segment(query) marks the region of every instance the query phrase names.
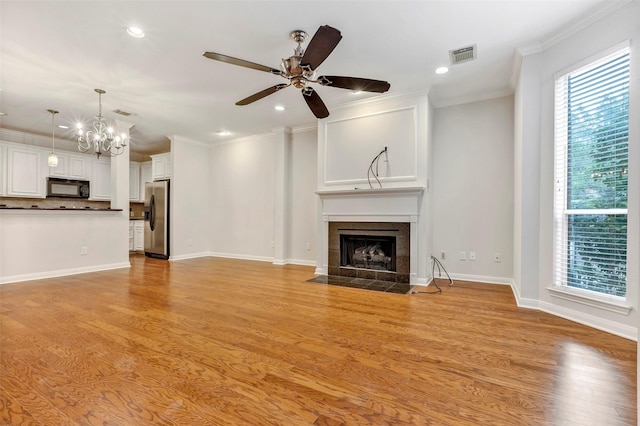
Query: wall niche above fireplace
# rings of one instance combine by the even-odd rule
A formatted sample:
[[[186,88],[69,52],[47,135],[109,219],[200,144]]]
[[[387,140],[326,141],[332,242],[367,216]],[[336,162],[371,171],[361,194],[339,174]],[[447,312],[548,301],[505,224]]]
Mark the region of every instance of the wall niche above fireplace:
[[[334,275],[406,283],[410,281],[410,223],[400,222],[330,222],[328,240],[328,275]]]

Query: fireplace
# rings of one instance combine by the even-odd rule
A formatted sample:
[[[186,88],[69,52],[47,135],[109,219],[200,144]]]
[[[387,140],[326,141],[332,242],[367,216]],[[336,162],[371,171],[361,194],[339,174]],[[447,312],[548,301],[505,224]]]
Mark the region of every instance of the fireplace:
[[[410,224],[402,222],[329,222],[329,258],[328,271],[329,275],[334,275],[396,282],[409,283],[410,273],[409,265],[410,235]]]
[[[340,267],[349,267],[396,272],[396,236],[390,236],[356,235],[340,234]]]
[[[418,283],[419,266],[424,269],[424,262],[420,265],[419,258],[430,251],[424,236],[427,228],[426,215],[420,213],[424,203],[423,195],[424,187],[393,187],[385,188],[348,190],[342,189],[316,191],[321,200],[322,224],[319,234],[320,243],[316,273],[320,275],[334,275],[414,284]],[[340,260],[341,235],[349,235],[373,237],[395,237],[395,270],[386,270],[349,266]],[[382,250],[387,255],[389,247]],[[426,277],[426,268],[423,272]]]

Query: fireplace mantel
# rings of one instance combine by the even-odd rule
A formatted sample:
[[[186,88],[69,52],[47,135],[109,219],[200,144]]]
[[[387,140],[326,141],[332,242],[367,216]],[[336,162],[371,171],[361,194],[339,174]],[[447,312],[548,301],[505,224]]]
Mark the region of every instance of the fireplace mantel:
[[[322,216],[360,216],[365,222],[367,217],[377,217],[376,221],[401,221],[393,218],[399,216],[414,217],[418,216],[422,196],[424,191],[424,187],[399,187],[395,188],[362,189],[346,190],[325,190],[316,192],[322,200]]]
[[[416,282],[417,272],[418,246],[419,235],[417,226],[424,193],[424,187],[391,187],[387,188],[340,190],[322,190],[315,192],[321,198],[322,230],[319,236],[320,240],[319,251],[321,259],[315,273],[328,274],[328,222],[404,222],[410,224],[410,279],[412,284]]]
[[[393,188],[352,189],[346,190],[329,190],[315,191],[321,197],[351,197],[355,196],[372,197],[382,197],[392,195],[400,195],[404,194],[407,195],[420,196],[424,191],[424,187],[397,187]]]

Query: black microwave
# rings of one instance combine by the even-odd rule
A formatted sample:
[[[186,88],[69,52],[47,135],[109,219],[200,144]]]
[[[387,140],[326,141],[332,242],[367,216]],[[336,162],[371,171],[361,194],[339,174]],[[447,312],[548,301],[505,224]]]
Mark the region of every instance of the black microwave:
[[[77,198],[84,199],[88,199],[90,195],[90,181],[76,180],[47,177],[47,197]]]

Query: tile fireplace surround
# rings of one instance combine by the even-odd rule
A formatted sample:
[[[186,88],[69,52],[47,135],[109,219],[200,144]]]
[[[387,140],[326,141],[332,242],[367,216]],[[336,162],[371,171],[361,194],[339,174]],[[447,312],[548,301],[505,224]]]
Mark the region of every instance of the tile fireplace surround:
[[[322,205],[322,231],[319,237],[322,244],[320,250],[321,260],[315,274],[357,276],[348,274],[361,274],[359,277],[415,284],[417,279],[418,231],[418,221],[424,188],[420,187],[400,187],[392,188],[322,191],[318,191]],[[339,238],[338,228],[361,229],[369,230],[378,226],[384,229],[395,229],[402,230],[404,236],[396,235],[397,270],[393,277],[369,270],[349,271],[339,267]],[[380,277],[370,277],[379,273]]]

